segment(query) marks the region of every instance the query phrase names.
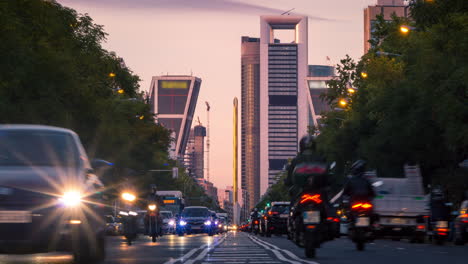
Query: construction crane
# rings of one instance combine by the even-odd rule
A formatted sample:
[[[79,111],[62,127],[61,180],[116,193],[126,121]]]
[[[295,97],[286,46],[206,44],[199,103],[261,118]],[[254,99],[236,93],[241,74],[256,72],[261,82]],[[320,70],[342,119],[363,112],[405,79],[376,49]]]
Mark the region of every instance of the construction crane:
[[[199,126],[203,125],[202,124],[200,120],[199,116],[197,116],[197,121]]]
[[[210,108],[211,108],[209,103],[206,101],[205,101],[207,112],[207,174],[206,172],[207,181],[210,182]]]

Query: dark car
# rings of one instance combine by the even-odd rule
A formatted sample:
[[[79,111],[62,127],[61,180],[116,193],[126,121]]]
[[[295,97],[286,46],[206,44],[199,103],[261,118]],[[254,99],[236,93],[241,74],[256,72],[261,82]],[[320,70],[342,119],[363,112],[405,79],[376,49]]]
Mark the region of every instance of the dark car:
[[[455,226],[455,244],[459,245],[463,245],[468,242],[468,201],[464,201],[461,206],[460,208],[458,217],[454,220]]]
[[[103,206],[99,206],[103,201],[100,192],[103,187],[98,177],[94,174],[83,147],[77,135],[72,130],[46,126],[24,125],[0,125],[0,247],[4,253],[29,253],[53,251],[72,251],[77,263],[89,263],[104,259],[105,243],[105,224]]]
[[[289,214],[290,202],[272,202],[270,210],[265,214],[265,234],[268,238],[271,234],[275,234],[279,235],[287,233],[287,221]]]
[[[213,235],[215,231],[213,227],[212,213],[207,207],[197,206],[188,206],[190,207],[185,207],[180,216],[177,225],[177,232],[179,235],[197,233],[208,233],[209,235]]]

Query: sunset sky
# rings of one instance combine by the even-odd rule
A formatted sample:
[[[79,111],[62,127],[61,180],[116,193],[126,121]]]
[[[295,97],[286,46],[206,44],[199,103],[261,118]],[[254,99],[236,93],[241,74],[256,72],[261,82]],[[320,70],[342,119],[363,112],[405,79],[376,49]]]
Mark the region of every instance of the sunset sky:
[[[75,9],[80,13],[88,13],[97,24],[103,25],[108,35],[107,42],[103,44],[106,49],[114,51],[125,60],[126,65],[141,78],[140,90],[148,90],[152,76],[167,74],[184,75],[192,74],[203,79],[194,120],[199,116],[202,123],[206,125],[206,111],[204,102],[209,101],[211,105],[211,170],[211,180],[219,188],[224,188],[228,185],[232,185],[232,100],[237,96],[240,100],[241,84],[240,61],[240,50],[241,36],[259,37],[260,24],[259,15],[278,15],[287,10],[294,8],[293,14],[307,15],[309,19],[309,64],[336,64],[347,54],[357,60],[363,53],[363,9],[369,5],[375,4],[376,0],[247,0],[240,1],[218,0],[57,0],[61,4]],[[331,60],[327,61],[327,55]]]

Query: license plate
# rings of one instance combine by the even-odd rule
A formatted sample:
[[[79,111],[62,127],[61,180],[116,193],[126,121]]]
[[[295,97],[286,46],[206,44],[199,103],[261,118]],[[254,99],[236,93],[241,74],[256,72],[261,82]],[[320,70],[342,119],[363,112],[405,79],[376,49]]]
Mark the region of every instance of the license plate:
[[[31,223],[32,221],[32,216],[30,211],[0,211],[0,223]]]
[[[192,226],[191,229],[201,229],[201,227],[199,226]]]
[[[406,222],[406,220],[401,218],[392,218],[390,222],[393,224],[405,224]]]
[[[304,223],[307,224],[316,223],[320,223],[320,212],[318,211],[307,211],[303,213],[303,215]]]
[[[288,214],[282,214],[281,213],[280,218],[288,218]]]
[[[259,228],[258,225],[255,225],[255,229],[258,229]]]
[[[446,221],[437,221],[436,226],[438,228],[447,228],[448,226],[448,222]]]
[[[359,227],[365,227],[369,226],[370,222],[370,221],[369,217],[358,217],[356,222],[356,226]]]

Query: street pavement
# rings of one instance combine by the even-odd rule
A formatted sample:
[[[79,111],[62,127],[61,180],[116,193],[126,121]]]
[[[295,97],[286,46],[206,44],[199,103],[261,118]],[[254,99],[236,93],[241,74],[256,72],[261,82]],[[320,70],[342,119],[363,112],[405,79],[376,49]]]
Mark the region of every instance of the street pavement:
[[[442,246],[427,244],[412,244],[406,241],[377,240],[373,243],[367,244],[365,251],[360,252],[356,250],[354,245],[348,238],[341,238],[323,244],[321,248],[317,250],[317,259],[305,259],[304,250],[296,246],[284,236],[267,238],[239,232],[231,232],[211,237],[202,234],[180,237],[173,235],[168,235],[161,238],[155,243],[151,242],[149,238],[141,236],[129,247],[123,237],[108,237],[106,261],[102,264],[177,264],[181,263],[192,264],[239,264],[243,263],[262,264],[278,264],[282,263],[297,264],[376,264],[398,263],[403,264],[428,264],[433,263],[468,264],[468,247],[449,244]],[[47,254],[21,255],[0,255],[0,264],[8,263],[17,264],[43,264],[47,263],[62,264],[72,264],[72,258],[70,254],[60,253],[49,253]]]

